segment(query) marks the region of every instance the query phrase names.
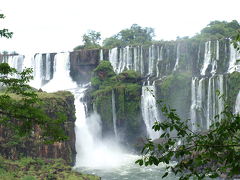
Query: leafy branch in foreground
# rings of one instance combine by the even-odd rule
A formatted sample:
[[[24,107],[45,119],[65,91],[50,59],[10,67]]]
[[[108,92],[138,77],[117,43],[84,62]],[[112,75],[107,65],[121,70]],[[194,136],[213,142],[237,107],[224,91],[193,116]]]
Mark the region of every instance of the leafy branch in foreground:
[[[163,132],[160,138],[161,143],[156,143],[149,138],[142,151],[143,157],[135,162],[138,164],[147,166],[150,165],[159,165],[159,163],[166,163],[166,172],[162,177],[166,177],[170,171],[176,175],[178,175],[180,180],[188,179],[191,177],[195,177],[198,179],[203,179],[206,177],[214,178],[219,177],[234,177],[240,174],[240,137],[239,139],[240,131],[240,114],[233,114],[227,105],[221,114],[222,120],[218,121],[220,115],[215,116],[217,122],[213,123],[209,130],[205,132],[193,132],[189,127],[189,120],[183,121],[180,119],[175,110],[163,105],[161,108],[163,114],[166,118],[164,122],[157,121],[152,128],[156,131],[162,130]],[[174,161],[177,162],[173,165],[169,161]]]
[[[232,43],[235,49],[239,52],[240,52],[240,43],[239,45],[240,41],[240,28],[237,32],[237,34],[235,38],[233,39],[231,43]]]
[[[27,84],[33,78],[31,74],[33,69],[26,69],[21,72],[17,72],[16,69],[12,68],[6,63],[0,63],[0,81],[1,85],[0,100],[0,127],[7,131],[10,135],[15,135],[9,140],[15,142],[21,141],[20,140],[25,137],[30,137],[34,131],[41,129],[40,130],[38,137],[46,143],[51,143],[57,141],[65,140],[67,138],[61,125],[66,119],[65,115],[61,111],[54,113],[51,117],[46,114],[46,107],[44,102],[38,97],[36,90],[35,90]]]
[[[8,39],[12,37],[13,33],[14,32],[11,32],[7,29],[3,28],[5,29],[0,29],[0,37],[3,37],[8,38]],[[0,14],[0,19],[4,19],[5,18],[4,14]]]

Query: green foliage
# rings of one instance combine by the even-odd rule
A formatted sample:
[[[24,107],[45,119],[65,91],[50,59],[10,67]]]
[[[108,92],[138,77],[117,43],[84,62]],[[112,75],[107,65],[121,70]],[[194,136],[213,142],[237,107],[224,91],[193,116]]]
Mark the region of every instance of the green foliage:
[[[31,69],[26,69],[21,72],[17,72],[16,69],[12,68],[6,63],[0,63],[0,72],[1,76],[0,81],[4,89],[0,95],[0,112],[1,116],[0,121],[0,125],[4,126],[5,130],[6,130],[14,134],[8,144],[15,144],[19,142],[23,137],[27,137],[31,136],[36,126],[40,127],[41,131],[41,139],[47,143],[51,143],[57,141],[61,141],[67,139],[64,132],[63,128],[60,127],[66,119],[64,111],[55,111],[54,119],[46,114],[46,108],[44,108],[45,102],[40,99],[34,89],[27,84],[33,77],[29,74],[33,73]],[[16,76],[19,78],[12,78]]]
[[[126,82],[134,83],[135,82],[139,81],[140,77],[140,74],[136,72],[133,70],[127,70],[123,72],[118,75],[117,76],[116,78],[121,81]]]
[[[222,113],[223,119],[219,122],[214,123],[207,132],[193,132],[188,126],[189,120],[182,121],[176,113],[174,109],[171,109],[165,105],[162,105],[161,109],[166,119],[164,122],[157,121],[152,128],[156,131],[164,131],[160,137],[162,143],[156,144],[149,138],[148,141],[145,145],[142,151],[143,155],[142,159],[135,161],[140,165],[159,165],[159,163],[167,163],[165,178],[168,174],[169,169],[176,175],[180,175],[179,180],[188,179],[191,177],[195,177],[198,179],[203,179],[207,177],[214,178],[225,175],[230,178],[234,177],[235,175],[239,175],[240,169],[240,163],[238,160],[240,157],[239,149],[240,145],[239,141],[240,125],[240,114],[233,114],[227,105]],[[172,165],[169,161],[176,160],[176,164]]]
[[[149,43],[151,43],[154,36],[154,29],[149,27],[142,28],[142,27],[136,24],[134,24],[128,29],[121,30],[118,34],[117,34],[109,38],[106,38],[103,42],[103,46],[106,48],[110,48],[122,46],[133,45],[141,45]]]
[[[113,70],[113,68],[110,62],[108,61],[101,61],[99,65],[94,69],[93,74],[94,72],[92,79],[91,77],[91,82],[92,86],[96,89],[101,89],[103,85],[103,88],[105,88],[105,86],[111,85],[115,83],[116,81],[115,77],[114,79],[115,74]]]
[[[233,45],[235,49],[239,52],[240,52],[240,43],[239,45],[240,39],[240,29],[238,29],[236,37],[232,40]]]
[[[100,48],[101,46],[99,44],[100,39],[101,41],[101,36],[100,32],[97,32],[93,30],[90,30],[82,36],[82,40],[84,44],[82,45],[80,45],[74,48],[74,50],[85,49],[91,49]]]
[[[5,159],[1,157],[0,156],[2,166],[0,166],[0,179],[7,180],[17,180],[15,179],[24,180],[35,180],[39,179],[50,180],[54,179],[79,180],[99,180],[99,177],[92,175],[86,175],[76,172],[72,171],[72,169],[64,160],[58,159],[47,159],[35,158],[37,159],[29,158],[30,157],[17,160],[14,161]]]
[[[237,96],[239,92],[240,88],[240,72],[234,72],[232,73],[227,75],[228,78],[227,79],[228,86],[227,103],[231,108],[235,108],[232,106],[234,106],[236,99]]]
[[[130,70],[125,71],[117,75],[114,72],[110,62],[108,61],[101,61],[94,71],[94,74],[91,80],[91,84],[93,85],[93,89],[91,93],[92,98],[98,113],[101,115],[102,123],[103,128],[106,133],[106,131],[110,132],[113,130],[112,111],[112,92],[114,91],[115,95],[116,107],[116,113],[118,121],[122,122],[121,126],[125,126],[128,136],[135,137],[136,133],[137,135],[141,129],[141,119],[138,115],[140,111],[141,87],[139,83],[140,75],[134,71]]]
[[[99,78],[104,80],[104,79],[114,76],[115,74],[113,70],[113,68],[110,62],[108,61],[101,61],[99,65],[94,69],[94,73],[96,73]],[[98,74],[101,73],[102,73],[102,74]],[[103,74],[103,76],[101,75]]]
[[[230,22],[222,21],[213,21],[208,24],[208,26],[202,29],[200,34],[197,35],[193,38],[204,40],[208,40],[213,39],[211,40],[217,39],[228,38],[232,38],[236,37],[237,33],[237,29],[238,31],[240,28],[240,24],[235,20],[234,20]]]
[[[10,38],[12,37],[13,33],[14,32],[10,32],[8,29],[3,28],[5,29],[0,29],[0,38],[4,37],[9,39]],[[4,19],[5,18],[4,14],[0,14],[0,19]]]

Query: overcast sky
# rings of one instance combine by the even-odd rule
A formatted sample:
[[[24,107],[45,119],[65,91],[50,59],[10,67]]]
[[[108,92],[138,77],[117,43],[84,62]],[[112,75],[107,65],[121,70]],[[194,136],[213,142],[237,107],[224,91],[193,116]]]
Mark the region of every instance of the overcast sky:
[[[162,39],[167,40],[174,39],[178,36],[193,36],[211,21],[216,20],[223,20],[230,21],[235,19],[240,22],[240,15],[239,10],[240,4],[240,0],[0,0],[0,12],[5,14],[6,18],[0,22],[0,28],[7,28],[14,32],[14,37],[10,40],[0,39],[0,51],[7,50],[14,50],[20,53],[33,52],[51,52],[70,51],[76,46],[82,43],[81,38],[86,31],[90,29],[101,32],[103,39],[113,35],[123,29],[128,28],[133,24],[138,24],[143,27],[151,27],[155,29],[156,36],[155,39]]]

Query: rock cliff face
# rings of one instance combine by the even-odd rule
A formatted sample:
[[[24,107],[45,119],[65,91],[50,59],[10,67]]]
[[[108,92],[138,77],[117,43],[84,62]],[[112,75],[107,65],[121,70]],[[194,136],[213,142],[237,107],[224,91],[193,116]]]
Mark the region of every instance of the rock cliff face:
[[[11,159],[17,159],[23,156],[35,157],[52,158],[61,158],[65,160],[70,164],[74,164],[75,157],[76,153],[75,148],[75,135],[74,131],[75,113],[74,98],[72,94],[68,92],[58,92],[56,93],[50,93],[52,94],[44,93],[40,93],[39,96],[47,103],[46,113],[50,116],[54,118],[54,112],[57,109],[64,109],[66,113],[65,114],[67,118],[65,122],[61,125],[64,129],[67,136],[69,137],[68,140],[61,142],[57,142],[53,144],[44,144],[39,137],[41,129],[39,127],[35,127],[35,131],[33,132],[31,136],[24,139],[22,139],[18,142],[13,142],[9,143],[9,138],[15,135],[10,133],[2,126],[0,126],[0,154],[5,157]]]
[[[89,82],[92,74],[91,73],[96,66],[98,65],[100,57],[99,50],[100,49],[95,49],[97,50],[85,50],[75,51],[70,53],[70,74],[73,79],[74,80],[79,84],[84,84]]]

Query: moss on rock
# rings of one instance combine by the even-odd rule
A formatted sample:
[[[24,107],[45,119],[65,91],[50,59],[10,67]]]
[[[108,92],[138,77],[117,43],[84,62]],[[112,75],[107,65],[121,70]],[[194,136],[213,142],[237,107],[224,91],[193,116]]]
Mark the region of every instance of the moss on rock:
[[[14,161],[5,159],[4,158],[0,156],[0,179],[5,180],[14,180],[18,179],[25,180],[51,179],[52,180],[57,179],[72,180],[76,179],[81,180],[100,180],[100,178],[96,176],[92,175],[90,175],[82,174],[78,172],[72,171],[72,169],[64,160],[60,159],[51,159],[35,158],[35,159],[28,157],[23,158]]]
[[[102,120],[103,132],[103,136],[110,135],[114,133],[113,123],[112,104],[112,93],[116,94],[115,95],[115,101],[116,111],[117,121],[116,119],[117,130],[124,140],[132,143],[136,137],[142,133],[142,125],[143,125],[141,113],[141,93],[140,76],[137,72],[130,70],[125,71],[117,75],[114,72],[110,62],[108,61],[101,61],[98,67],[94,70],[94,74],[91,81],[93,88],[91,94],[94,103],[98,113],[101,115]]]

